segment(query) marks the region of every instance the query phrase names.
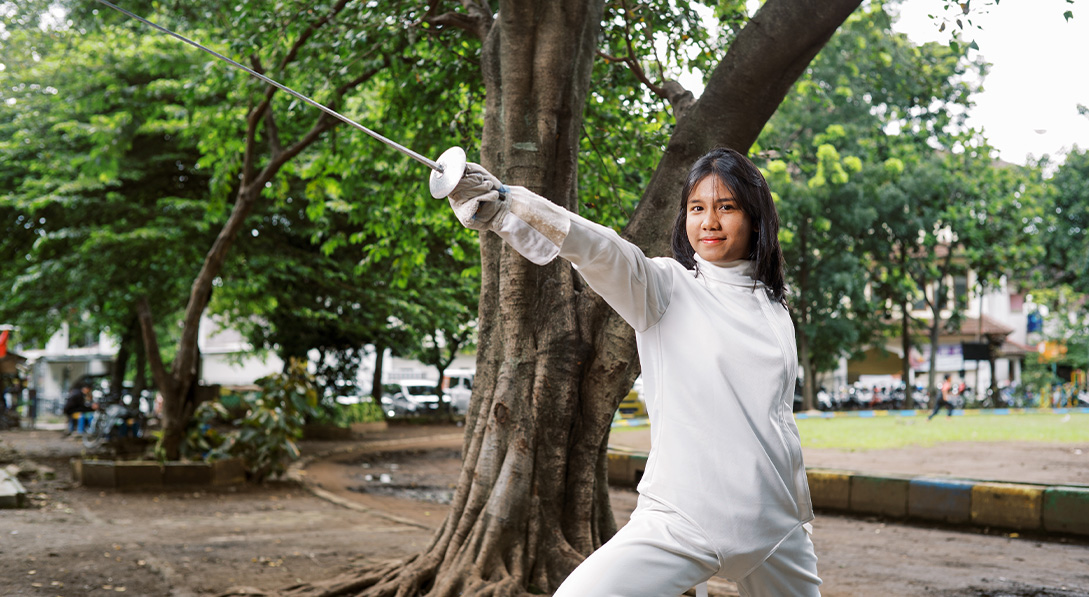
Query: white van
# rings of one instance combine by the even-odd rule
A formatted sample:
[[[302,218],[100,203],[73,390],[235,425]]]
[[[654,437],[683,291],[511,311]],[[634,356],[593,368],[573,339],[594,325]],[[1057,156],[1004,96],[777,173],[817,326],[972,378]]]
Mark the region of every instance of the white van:
[[[435,389],[438,384],[437,380],[421,379],[403,380],[394,383],[401,389],[397,392],[410,402],[415,405],[417,414],[425,414],[437,412],[440,406],[439,397],[435,395]],[[451,400],[450,396],[444,393],[441,398],[443,403],[449,403]]]
[[[473,382],[475,375],[475,370],[471,369],[449,369],[444,372],[443,384],[444,392],[450,396],[454,412],[461,414],[465,414],[468,409],[472,394]]]

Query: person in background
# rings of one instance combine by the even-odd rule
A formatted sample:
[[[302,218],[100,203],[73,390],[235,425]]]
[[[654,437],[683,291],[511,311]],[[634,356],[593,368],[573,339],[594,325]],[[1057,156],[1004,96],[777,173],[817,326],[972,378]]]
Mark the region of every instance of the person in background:
[[[946,374],[944,379],[940,387],[939,395],[939,399],[934,409],[928,417],[928,421],[938,414],[943,406],[947,409],[947,417],[951,417],[953,410],[953,405],[951,401],[953,387],[950,374]]]
[[[67,436],[73,433],[83,434],[96,407],[93,403],[90,384],[82,383],[70,389],[63,411],[68,420]]]

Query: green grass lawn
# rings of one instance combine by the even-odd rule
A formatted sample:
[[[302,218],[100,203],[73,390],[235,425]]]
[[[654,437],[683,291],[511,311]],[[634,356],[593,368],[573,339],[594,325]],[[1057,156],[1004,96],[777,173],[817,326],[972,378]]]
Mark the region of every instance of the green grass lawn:
[[[925,416],[905,417],[894,416],[869,418],[843,417],[824,419],[802,419],[797,422],[804,448],[828,448],[859,451],[933,445],[948,442],[988,442],[1019,441],[1057,443],[1089,443],[1089,414],[1031,414],[947,416],[943,412],[928,422]]]

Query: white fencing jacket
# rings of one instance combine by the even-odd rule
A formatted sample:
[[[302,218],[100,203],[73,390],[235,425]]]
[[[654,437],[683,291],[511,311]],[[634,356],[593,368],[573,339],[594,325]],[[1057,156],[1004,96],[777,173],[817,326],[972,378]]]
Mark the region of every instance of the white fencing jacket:
[[[792,405],[797,371],[797,354],[793,326],[786,308],[768,298],[764,285],[751,278],[752,262],[742,260],[718,267],[697,256],[698,270],[688,270],[671,258],[650,258],[610,229],[585,219],[515,186],[514,202],[498,233],[534,262],[543,263],[558,255],[572,262],[583,277],[636,331],[646,405],[651,422],[652,448],[638,492],[667,506],[703,530],[716,549],[725,577],[739,580],[764,561],[787,535],[814,517]]]

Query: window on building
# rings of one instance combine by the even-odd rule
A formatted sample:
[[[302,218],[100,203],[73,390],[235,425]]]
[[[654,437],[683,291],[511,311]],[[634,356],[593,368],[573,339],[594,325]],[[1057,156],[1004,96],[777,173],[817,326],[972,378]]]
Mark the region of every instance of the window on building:
[[[1009,296],[1010,311],[1013,313],[1019,313],[1023,311],[1024,299],[1024,293],[1011,293]]]
[[[957,304],[964,304],[968,299],[968,284],[966,276],[954,276],[953,281],[953,296]]]

